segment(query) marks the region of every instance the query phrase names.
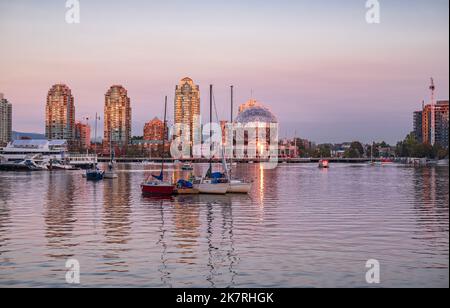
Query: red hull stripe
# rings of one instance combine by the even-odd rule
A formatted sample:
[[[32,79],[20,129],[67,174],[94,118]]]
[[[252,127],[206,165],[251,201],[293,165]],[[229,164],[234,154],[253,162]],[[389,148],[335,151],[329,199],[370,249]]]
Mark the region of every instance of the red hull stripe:
[[[142,192],[143,194],[154,195],[171,195],[174,193],[175,187],[171,186],[147,186],[143,185],[142,188]]]

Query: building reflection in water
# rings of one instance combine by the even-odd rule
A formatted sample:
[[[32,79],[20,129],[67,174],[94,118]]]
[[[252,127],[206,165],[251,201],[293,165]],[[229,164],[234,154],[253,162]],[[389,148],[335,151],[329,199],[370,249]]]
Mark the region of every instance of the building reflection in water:
[[[259,191],[258,189],[259,197],[259,205],[262,207],[264,207],[264,200],[265,182],[265,177],[264,179],[265,174],[265,170],[262,164],[260,164],[259,169]]]
[[[414,197],[415,207],[418,210],[419,224],[429,232],[435,233],[440,232],[448,232],[448,226],[449,188],[448,184],[449,170],[447,167],[437,167],[435,168],[420,168],[414,169],[414,177],[415,199]],[[434,223],[430,223],[430,219],[436,220]]]
[[[201,235],[200,230],[201,225],[200,218],[200,205],[195,202],[195,196],[194,198],[187,196],[178,196],[174,201],[173,213],[174,231],[177,240],[176,243],[176,247],[182,256],[176,261],[182,264],[184,263],[192,265],[196,264],[197,258],[196,254],[199,244],[198,240]]]
[[[75,222],[76,224],[75,210],[73,201],[75,192],[74,175],[61,172],[50,172],[48,175],[48,188],[44,208],[44,219],[46,227],[45,236],[47,240],[48,251],[47,256],[51,258],[62,259],[72,258],[76,253],[75,248],[80,244],[75,241],[73,234]]]
[[[104,189],[103,194],[103,216],[102,221],[104,236],[105,252],[103,257],[106,265],[111,268],[107,272],[128,272],[128,264],[123,256],[129,249],[127,245],[130,239],[131,225],[130,217],[131,213],[130,178],[130,173],[126,172],[121,172],[116,180],[104,180],[103,185]]]
[[[2,268],[2,264],[10,261],[3,259],[4,253],[8,251],[7,247],[10,240],[8,233],[9,231],[9,226],[11,223],[11,211],[10,206],[11,200],[10,193],[11,189],[12,181],[9,181],[1,179],[0,182],[0,269]]]

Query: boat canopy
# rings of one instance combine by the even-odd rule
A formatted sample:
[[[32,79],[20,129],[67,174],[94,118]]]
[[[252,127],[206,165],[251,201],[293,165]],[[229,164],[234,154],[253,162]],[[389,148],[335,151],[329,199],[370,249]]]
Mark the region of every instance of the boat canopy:
[[[180,180],[177,182],[177,186],[181,188],[186,188],[191,189],[193,188],[193,184],[191,182],[184,180]]]

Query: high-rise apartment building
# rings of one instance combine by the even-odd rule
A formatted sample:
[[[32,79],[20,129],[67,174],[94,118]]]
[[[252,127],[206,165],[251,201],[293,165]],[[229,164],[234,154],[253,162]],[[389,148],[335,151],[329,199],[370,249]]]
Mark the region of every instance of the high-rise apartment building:
[[[128,96],[127,90],[121,85],[112,85],[105,95],[104,118],[104,152],[109,153],[110,143],[112,140],[112,146],[119,150],[123,150],[131,143],[131,130],[132,112],[130,99]]]
[[[12,105],[5,99],[3,94],[1,92],[0,95],[0,147],[1,145],[5,145],[12,140]]]
[[[46,111],[46,138],[52,140],[65,139],[63,140],[73,141],[75,137],[75,111],[74,98],[69,87],[63,84],[55,84],[49,91],[47,96]]]
[[[449,101],[438,101],[434,106],[430,104],[425,106],[422,113],[422,129],[423,143],[432,144],[434,139],[435,144],[439,145],[443,147],[448,147],[449,133]],[[432,128],[433,121],[435,126],[434,130]],[[434,135],[432,135],[434,131]]]
[[[182,142],[189,142],[191,146],[191,156],[192,154],[192,146],[201,142],[200,100],[200,93],[199,86],[194,84],[193,80],[190,78],[183,78],[176,87],[175,94],[174,117],[174,137],[181,137]]]

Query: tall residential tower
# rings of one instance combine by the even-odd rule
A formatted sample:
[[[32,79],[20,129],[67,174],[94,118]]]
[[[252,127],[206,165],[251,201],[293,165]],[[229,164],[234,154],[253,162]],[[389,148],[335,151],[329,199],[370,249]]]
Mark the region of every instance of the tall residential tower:
[[[52,140],[65,139],[63,140],[73,141],[75,137],[75,111],[74,98],[69,87],[63,84],[55,84],[49,91],[47,96],[46,111],[46,138]]]
[[[7,144],[12,138],[12,105],[5,99],[3,94],[1,92],[0,95],[0,146],[3,145]]]
[[[189,142],[191,145],[191,157],[192,155],[192,146],[196,143],[201,142],[200,106],[200,93],[199,86],[194,84],[193,79],[186,77],[180,81],[179,85],[176,86],[175,94],[174,117],[174,135],[181,138],[184,142]]]
[[[105,95],[104,118],[104,151],[109,153],[110,143],[112,140],[112,146],[120,150],[124,150],[131,142],[131,128],[132,112],[130,99],[128,96],[127,90],[121,85],[112,85]]]

